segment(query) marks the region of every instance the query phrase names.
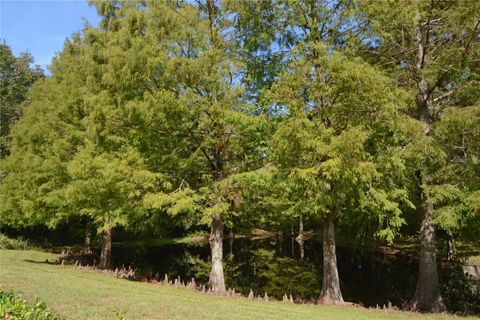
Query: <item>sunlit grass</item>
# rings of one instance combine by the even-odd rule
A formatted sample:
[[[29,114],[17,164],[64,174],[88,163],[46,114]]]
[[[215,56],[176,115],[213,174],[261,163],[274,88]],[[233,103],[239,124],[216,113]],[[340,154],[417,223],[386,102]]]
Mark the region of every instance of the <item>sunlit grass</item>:
[[[63,266],[44,262],[47,258],[51,262],[56,260],[55,256],[46,252],[30,251],[0,250],[0,288],[4,290],[12,288],[21,292],[26,299],[42,298],[51,310],[68,319],[115,319],[118,313],[129,319],[206,319],[210,320],[221,319],[235,320],[246,319],[259,319],[263,320],[276,319],[282,320],[287,319],[356,319],[450,319],[451,315],[425,315],[405,312],[368,310],[364,308],[285,304],[280,302],[251,301],[244,298],[232,298],[212,296],[189,290],[117,279],[103,274],[97,271],[81,269],[71,266]]]

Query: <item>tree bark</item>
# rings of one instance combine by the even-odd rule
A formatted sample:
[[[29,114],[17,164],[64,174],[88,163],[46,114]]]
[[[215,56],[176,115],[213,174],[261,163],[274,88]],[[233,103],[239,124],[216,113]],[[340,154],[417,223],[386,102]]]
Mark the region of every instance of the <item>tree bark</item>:
[[[420,237],[420,251],[419,272],[415,294],[410,304],[410,309],[428,312],[441,312],[445,310],[445,306],[440,292],[437,268],[435,236],[435,227],[433,221],[433,205],[424,199],[422,199],[422,206],[423,216],[421,224]]]
[[[276,234],[277,241],[278,253],[282,253],[282,245],[283,233],[282,235],[281,231],[277,231]]]
[[[100,260],[98,266],[99,269],[106,269],[110,268],[111,264],[111,259],[112,237],[112,229],[110,228],[103,232],[103,240],[101,249],[101,253]]]
[[[216,216],[212,218],[211,234],[209,239],[211,251],[212,263],[210,275],[209,280],[209,287],[214,293],[222,294],[226,292],[225,284],[224,280],[223,261],[223,222],[220,216]]]
[[[291,252],[292,258],[295,258],[295,241],[296,239],[294,235],[294,228],[292,224],[291,227]]]
[[[335,244],[335,226],[333,216],[328,215],[324,220],[323,227],[323,276],[322,291],[316,302],[320,304],[343,304],[344,302],[340,288],[340,282],[338,272],[336,255]]]
[[[422,219],[419,238],[420,242],[420,252],[419,271],[415,293],[409,305],[410,309],[431,312],[440,312],[445,310],[445,306],[440,292],[436,256],[435,229],[433,218],[433,204],[429,202],[423,186],[422,185],[427,184],[429,179],[420,172],[418,179],[419,186],[418,189]],[[432,120],[430,112],[428,86],[426,81],[421,72],[424,66],[426,53],[425,45],[429,38],[424,39],[421,28],[430,27],[421,23],[420,19],[420,15],[417,11],[416,20],[416,32],[415,43],[417,50],[416,63],[415,65],[418,89],[416,97],[416,102],[420,120],[424,125],[424,135],[430,134]]]
[[[92,253],[91,248],[91,226],[90,221],[87,221],[85,227],[84,246],[84,253],[86,254],[90,254]]]
[[[229,241],[229,249],[230,255],[233,255],[233,244],[235,235],[232,228],[231,230],[230,228]]]
[[[301,214],[299,218],[299,233],[295,240],[298,242],[300,251],[300,257],[303,261],[304,255],[304,239],[305,241],[304,232],[304,223],[303,219],[304,219],[303,215]]]

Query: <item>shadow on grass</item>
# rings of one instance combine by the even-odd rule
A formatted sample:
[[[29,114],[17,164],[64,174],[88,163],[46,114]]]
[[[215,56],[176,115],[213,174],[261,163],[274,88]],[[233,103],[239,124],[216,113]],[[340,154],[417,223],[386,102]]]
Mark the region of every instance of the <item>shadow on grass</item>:
[[[43,261],[39,261],[28,259],[24,259],[23,261],[31,263],[40,264],[58,265],[62,264],[61,263],[59,260],[51,261],[50,261],[47,259]]]

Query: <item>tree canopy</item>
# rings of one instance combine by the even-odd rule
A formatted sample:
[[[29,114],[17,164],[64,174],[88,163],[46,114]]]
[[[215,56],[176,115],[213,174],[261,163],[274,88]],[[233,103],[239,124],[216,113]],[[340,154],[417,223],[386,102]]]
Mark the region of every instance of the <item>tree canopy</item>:
[[[27,52],[23,52],[16,58],[8,45],[4,43],[0,43],[0,120],[1,124],[0,135],[0,159],[9,154],[10,139],[10,128],[22,115],[24,106],[26,102],[28,92],[35,81],[44,76],[43,72],[38,65],[32,67],[33,61],[32,56]]]

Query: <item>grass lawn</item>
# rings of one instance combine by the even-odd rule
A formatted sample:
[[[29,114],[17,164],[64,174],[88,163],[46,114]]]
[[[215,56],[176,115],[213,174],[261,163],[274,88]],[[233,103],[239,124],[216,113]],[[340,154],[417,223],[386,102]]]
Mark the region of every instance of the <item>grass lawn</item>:
[[[45,258],[55,262],[56,257],[48,253],[37,251],[0,250],[0,289],[5,290],[12,288],[22,293],[23,297],[31,300],[38,296],[44,300],[50,309],[66,319],[116,319],[117,312],[129,319],[203,319],[210,320],[219,319],[238,320],[243,319],[278,320],[293,319],[325,319],[332,320],[392,319],[404,320],[451,319],[451,315],[424,315],[415,313],[367,310],[362,308],[309,305],[295,305],[276,302],[251,301],[247,299],[237,298],[218,297],[183,289],[117,279],[100,273],[96,271],[45,263]]]

